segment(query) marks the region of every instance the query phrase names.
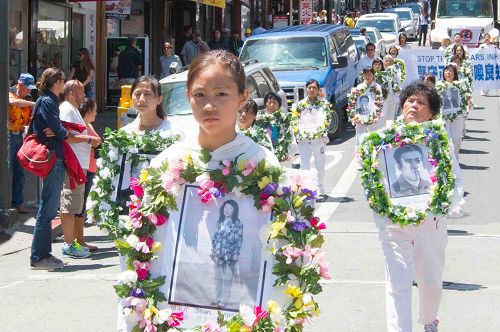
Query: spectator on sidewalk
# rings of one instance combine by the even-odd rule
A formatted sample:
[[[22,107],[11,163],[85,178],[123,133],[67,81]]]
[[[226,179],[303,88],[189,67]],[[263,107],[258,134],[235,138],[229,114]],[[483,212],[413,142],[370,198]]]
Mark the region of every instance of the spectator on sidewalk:
[[[127,45],[126,49],[120,52],[118,60],[118,77],[120,81],[120,85],[127,85],[132,84],[135,79],[141,75],[142,66],[142,62],[141,53],[136,49],[137,41],[135,37],[128,37],[127,41]]]
[[[418,19],[418,23],[419,39],[418,46],[421,46],[423,41],[423,46],[426,46],[427,34],[428,29],[429,19],[428,13],[424,12],[423,12],[419,15]]]
[[[190,65],[193,60],[198,56],[203,53],[209,51],[210,49],[206,42],[202,40],[201,34],[198,30],[192,33],[192,39],[186,42],[182,50],[181,55],[185,64],[186,65]]]
[[[63,245],[62,252],[63,256],[73,258],[84,258],[90,255],[89,248],[82,246],[83,242],[83,234],[84,220],[82,216],[84,201],[85,184],[76,185],[76,188],[71,189],[69,175],[65,174],[60,203],[61,223],[63,230],[65,244]],[[59,107],[61,120],[69,123],[87,126],[81,115],[78,109],[83,102],[85,97],[83,84],[77,80],[70,80],[65,83],[64,92],[64,100]],[[91,148],[100,145],[100,139],[94,136],[89,135],[87,129],[81,133],[72,131],[73,137],[68,137],[67,141],[75,154],[81,168],[86,172],[89,167]],[[81,235],[80,242],[77,241],[77,235]]]
[[[336,9],[333,9],[332,12],[332,24],[341,24],[341,17],[337,14]]]
[[[90,99],[85,99],[79,109],[80,114],[84,121],[87,127],[88,136],[89,135],[100,139],[99,135],[96,132],[93,127],[92,122],[94,122],[97,114],[97,106],[94,100]],[[82,211],[81,215],[77,215],[77,217],[81,217],[83,220],[86,220],[86,204],[88,196],[90,192],[94,177],[97,170],[97,165],[95,155],[97,148],[91,147],[89,163],[89,168],[86,175],[87,181],[85,184],[84,198],[84,202]],[[80,243],[84,246],[88,247],[90,251],[97,249],[97,247],[86,244],[83,237],[83,233],[79,234],[77,233],[75,237],[78,243]],[[93,224],[92,220],[89,224]]]
[[[178,63],[180,67],[181,65],[182,67],[182,62],[178,55],[173,54],[173,47],[169,42],[165,42],[163,52],[165,53],[160,57],[161,69],[161,76],[160,74],[161,79],[170,75],[171,74],[170,69],[170,65],[171,67],[172,63]]]
[[[84,87],[85,95],[88,98],[93,98],[93,80],[95,73],[95,66],[89,51],[87,48],[82,48],[78,50],[79,57],[79,61],[76,62],[70,67],[69,80],[71,80],[74,78],[78,80],[82,83]]]
[[[347,13],[344,20],[345,25],[350,29],[354,28],[355,24],[355,22],[353,18],[353,13],[349,12],[351,13]]]
[[[192,39],[192,34],[193,30],[192,26],[188,25],[185,25],[183,29],[183,33],[180,38],[176,41],[175,46],[175,54],[181,54],[181,53],[186,42]],[[183,64],[186,65],[186,63]]]
[[[51,221],[56,216],[60,203],[60,195],[63,184],[65,174],[64,155],[62,142],[68,137],[69,133],[63,126],[59,118],[59,102],[58,95],[63,93],[65,77],[63,71],[57,68],[52,67],[45,70],[42,75],[41,81],[37,83],[37,87],[40,93],[40,98],[37,105],[34,110],[32,124],[32,130],[41,142],[47,145],[48,149],[54,151],[57,159],[52,169],[46,178],[43,179],[41,197],[37,214],[33,235],[30,260],[32,269],[41,269],[48,270],[63,268],[63,262],[59,259],[51,255]]]
[[[213,35],[212,38],[209,42],[208,45],[211,50],[218,49],[224,49],[224,42],[220,29],[216,29],[213,31]]]
[[[251,35],[252,37],[252,30],[250,28],[246,28],[245,31],[244,36],[244,40],[250,37]]]
[[[232,53],[236,56],[238,56],[242,46],[243,46],[243,42],[240,37],[240,33],[236,30],[233,30],[232,33],[231,37],[228,42],[228,51]],[[250,30],[250,34],[251,36],[251,31],[252,30],[248,29],[246,30]]]
[[[260,20],[256,20],[255,23],[255,28],[253,30],[253,35],[257,35],[266,31],[267,30],[262,27],[262,22]]]
[[[23,194],[25,178],[24,170],[20,165],[16,155],[23,143],[23,133],[30,120],[35,103],[26,99],[30,94],[32,89],[36,89],[33,76],[28,73],[22,73],[19,78],[17,85],[9,93],[9,116],[8,120],[9,140],[9,160],[12,171],[12,207],[16,208],[19,214],[27,214],[28,212],[24,205],[24,198]]]

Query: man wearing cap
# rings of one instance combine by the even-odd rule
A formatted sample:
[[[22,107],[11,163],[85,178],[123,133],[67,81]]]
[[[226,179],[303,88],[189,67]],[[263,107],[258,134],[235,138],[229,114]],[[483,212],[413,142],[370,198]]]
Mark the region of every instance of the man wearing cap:
[[[246,28],[245,31],[244,35],[245,39],[251,36],[252,36],[252,29],[248,28]]]
[[[32,110],[35,104],[34,102],[26,100],[26,98],[36,86],[34,84],[34,77],[28,73],[22,73],[19,78],[17,86],[9,92],[9,118],[8,122],[9,138],[9,158],[12,171],[12,205],[21,214],[29,213],[24,206],[23,190],[25,178],[24,172],[19,163],[17,157],[17,153],[21,147],[23,142],[23,134],[25,127],[29,125],[30,119],[32,115]]]
[[[190,65],[193,60],[199,55],[210,50],[210,49],[206,42],[202,41],[201,34],[198,30],[192,33],[192,39],[185,43],[181,53],[183,60],[186,65]]]

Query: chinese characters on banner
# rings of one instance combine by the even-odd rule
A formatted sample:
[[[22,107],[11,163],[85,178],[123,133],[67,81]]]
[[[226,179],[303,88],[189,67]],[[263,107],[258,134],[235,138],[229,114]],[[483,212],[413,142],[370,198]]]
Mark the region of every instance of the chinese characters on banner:
[[[312,17],[313,5],[312,0],[301,0],[300,3],[300,12],[301,24],[310,24],[312,19]]]
[[[474,80],[473,85],[474,89],[500,89],[500,50],[493,48],[482,49],[478,48],[469,48],[469,54],[472,65],[472,72]],[[436,50],[412,50],[413,60],[413,69],[407,65],[407,71],[414,72],[416,77],[410,77],[410,80],[421,78],[424,74],[429,73],[434,74],[437,80],[442,79],[442,74],[445,63],[443,52]]]

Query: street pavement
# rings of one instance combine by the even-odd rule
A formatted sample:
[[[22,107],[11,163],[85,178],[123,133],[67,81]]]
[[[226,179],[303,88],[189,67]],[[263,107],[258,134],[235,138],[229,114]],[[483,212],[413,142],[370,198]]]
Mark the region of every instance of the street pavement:
[[[440,331],[451,332],[471,331],[492,332],[500,331],[500,221],[497,216],[500,184],[500,93],[493,97],[482,97],[475,93],[474,99],[478,108],[472,111],[467,122],[467,130],[459,157],[466,194],[465,217],[449,220],[449,234],[443,298],[440,310]],[[85,229],[87,240],[99,247],[99,251],[87,259],[65,260],[67,266],[58,272],[32,271],[29,266],[29,258],[35,210],[31,207],[31,213],[26,220],[10,230],[12,238],[0,245],[0,313],[0,331],[75,332],[106,332],[116,330],[116,298],[113,287],[119,270],[119,261],[112,242],[95,225]],[[312,332],[346,332],[385,331],[384,263],[371,211],[363,197],[356,163],[353,159],[354,129],[350,127],[344,136],[327,147],[327,190],[331,197],[318,205],[318,213],[327,223],[325,250],[330,263],[332,280],[323,283],[324,291],[319,298],[322,313],[313,326],[305,330]],[[98,129],[114,122],[113,112],[98,115]],[[30,200],[36,200],[35,182],[33,178],[27,194]],[[62,242],[54,242],[53,253],[60,257]],[[414,288],[414,308],[417,308],[417,288]],[[415,332],[424,328],[415,324]]]

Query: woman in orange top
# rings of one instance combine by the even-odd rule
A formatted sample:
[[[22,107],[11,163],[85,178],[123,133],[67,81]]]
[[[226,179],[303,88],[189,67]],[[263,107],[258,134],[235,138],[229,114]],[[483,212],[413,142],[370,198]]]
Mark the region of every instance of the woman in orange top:
[[[96,116],[97,112],[97,106],[94,100],[86,98],[82,104],[79,109],[81,115],[87,127],[88,134],[91,136],[98,137],[99,139],[99,135],[95,131],[91,123],[95,121]],[[91,148],[90,157],[89,167],[87,173],[87,181],[85,185],[84,198],[84,202],[83,209],[81,215],[83,221],[84,219],[86,208],[86,203],[93,181],[94,176],[97,169],[96,161],[95,156],[95,148]],[[80,234],[75,234],[76,240],[91,251],[97,250],[97,247],[84,243],[83,232]]]

